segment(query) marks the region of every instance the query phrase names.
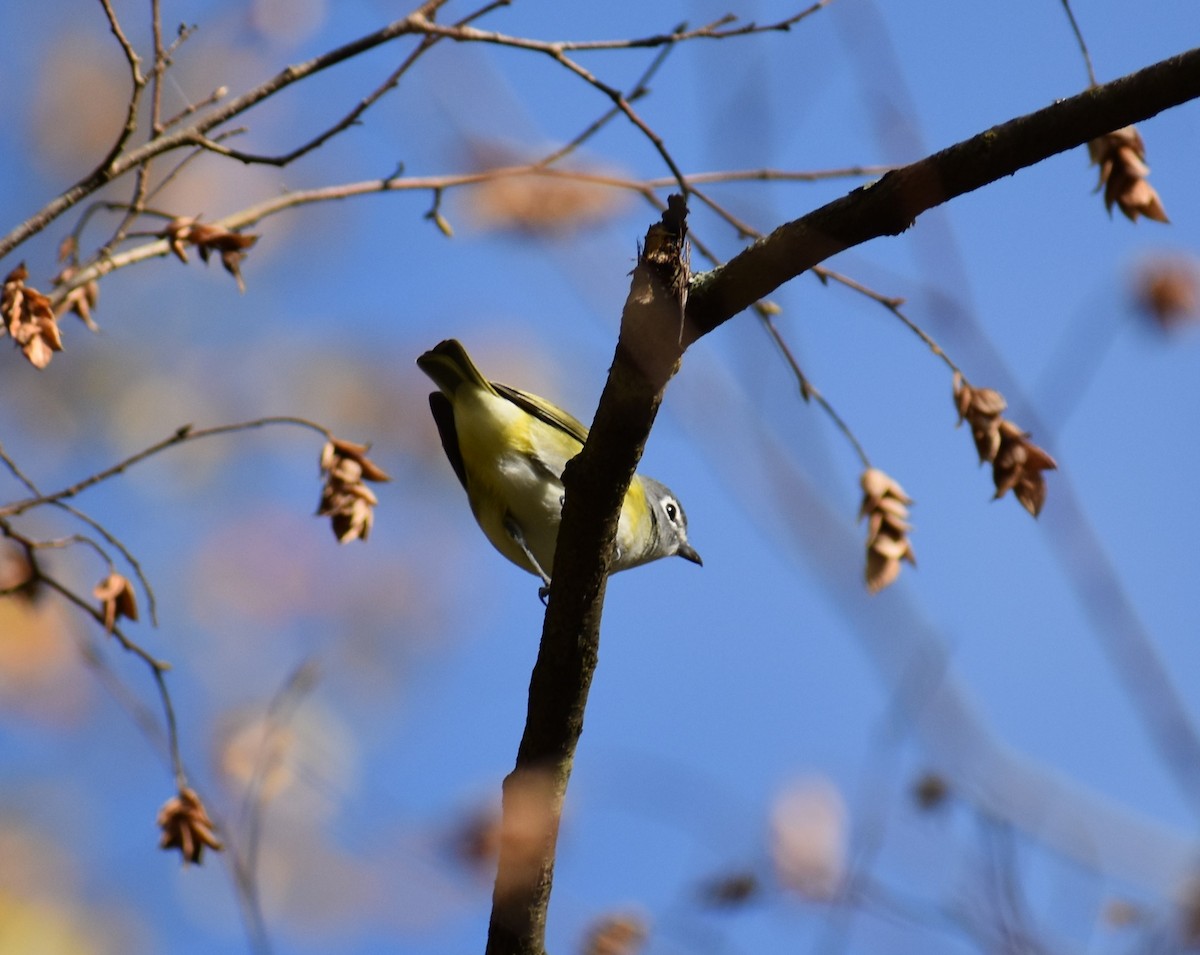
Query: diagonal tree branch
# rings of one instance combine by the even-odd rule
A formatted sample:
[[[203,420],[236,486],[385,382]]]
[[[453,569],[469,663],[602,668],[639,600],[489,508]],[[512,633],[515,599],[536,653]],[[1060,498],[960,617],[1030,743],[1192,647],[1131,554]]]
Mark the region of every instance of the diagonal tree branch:
[[[923,212],[1116,129],[1147,119],[1162,111],[1200,97],[1200,49],[1195,49],[1003,124],[893,172],[798,219],[784,224],[718,269],[696,278],[689,299],[687,340],[690,344],[793,278],[839,252],[878,237],[903,233]]]
[[[636,266],[624,310],[616,355],[600,404],[593,431],[581,453],[567,465],[563,478],[566,494],[560,538],[571,543],[556,550],[549,601],[539,653],[531,678],[527,719],[514,770],[504,784],[504,814],[512,814],[518,791],[529,792],[523,780],[533,773],[548,779],[535,812],[545,823],[535,861],[527,859],[528,846],[515,847],[502,838],[487,950],[488,954],[543,955],[545,922],[552,881],[558,823],[584,716],[588,691],[598,658],[600,618],[619,514],[669,378],[675,373],[682,353],[681,324],[688,274],[682,258],[685,205],[674,196],[660,223],[651,226]]]

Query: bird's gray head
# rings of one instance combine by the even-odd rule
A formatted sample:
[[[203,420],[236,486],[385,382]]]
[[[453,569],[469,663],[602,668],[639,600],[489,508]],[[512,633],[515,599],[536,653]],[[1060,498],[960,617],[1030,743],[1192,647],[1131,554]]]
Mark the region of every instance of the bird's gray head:
[[[682,506],[671,490],[659,482],[643,476],[642,479],[652,520],[652,543],[643,560],[651,560],[676,555],[702,566],[702,561],[697,551],[689,544],[687,534],[687,518]]]

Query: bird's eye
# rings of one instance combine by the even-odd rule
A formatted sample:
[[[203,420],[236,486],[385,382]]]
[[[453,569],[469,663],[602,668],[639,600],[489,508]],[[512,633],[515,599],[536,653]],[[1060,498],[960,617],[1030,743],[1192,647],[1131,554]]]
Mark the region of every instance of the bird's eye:
[[[664,506],[665,513],[672,522],[677,522],[678,518],[678,509],[675,502],[668,500]]]

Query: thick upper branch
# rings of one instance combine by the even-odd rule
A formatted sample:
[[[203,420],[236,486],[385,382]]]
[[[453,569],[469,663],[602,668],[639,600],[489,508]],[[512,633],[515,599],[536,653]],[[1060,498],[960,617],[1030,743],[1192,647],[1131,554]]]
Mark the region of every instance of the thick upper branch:
[[[888,174],[796,220],[784,224],[724,265],[696,279],[688,304],[688,342],[695,341],[792,278],[841,251],[880,236],[900,234],[924,211],[1118,128],[1135,123],[1200,96],[1200,49],[1196,49],[988,130],[926,158]]]

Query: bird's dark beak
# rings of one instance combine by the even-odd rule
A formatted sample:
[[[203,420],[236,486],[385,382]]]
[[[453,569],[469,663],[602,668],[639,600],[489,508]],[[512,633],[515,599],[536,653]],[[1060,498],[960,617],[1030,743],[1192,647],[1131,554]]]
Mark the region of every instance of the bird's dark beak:
[[[703,563],[699,553],[687,543],[682,543],[677,550],[677,555],[686,559],[702,567]]]

